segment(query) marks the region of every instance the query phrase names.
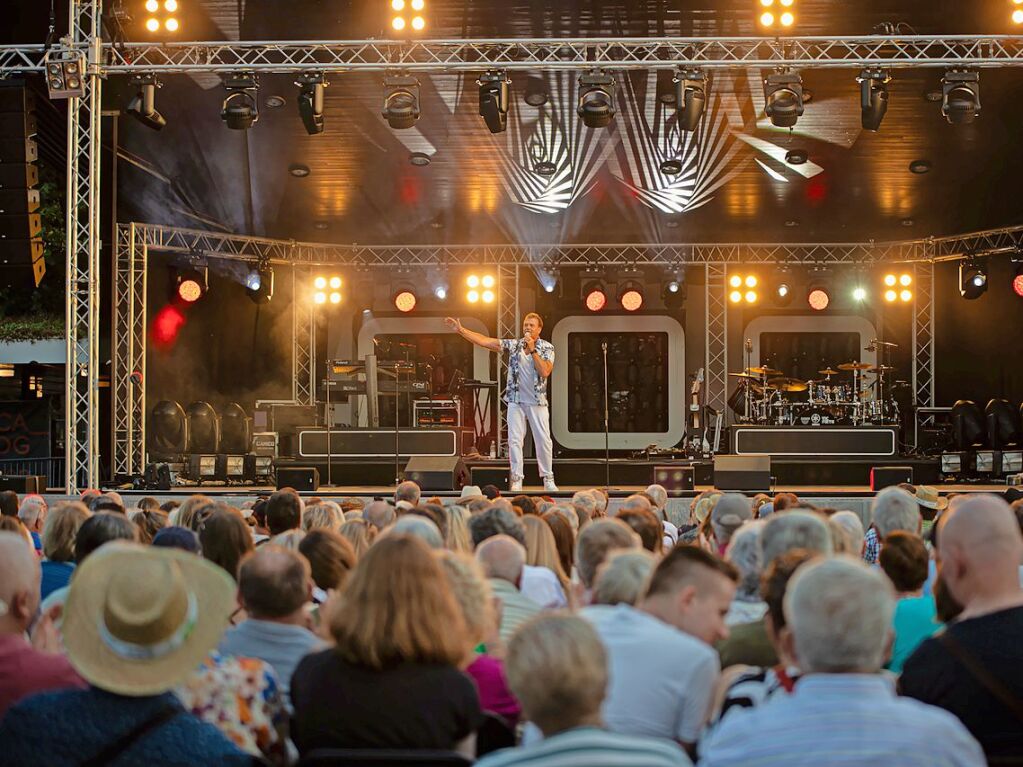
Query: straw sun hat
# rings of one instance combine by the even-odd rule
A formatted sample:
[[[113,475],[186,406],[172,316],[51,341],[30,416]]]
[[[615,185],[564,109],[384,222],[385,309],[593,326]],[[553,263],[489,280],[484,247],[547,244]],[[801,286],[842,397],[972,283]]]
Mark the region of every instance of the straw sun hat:
[[[171,689],[195,670],[220,640],[234,608],[235,585],[226,572],[195,555],[181,550],[153,548],[129,543],[108,543],[91,555],[75,572],[64,610],[63,635],[69,660],[82,677],[100,689],[127,696],[155,695]]]

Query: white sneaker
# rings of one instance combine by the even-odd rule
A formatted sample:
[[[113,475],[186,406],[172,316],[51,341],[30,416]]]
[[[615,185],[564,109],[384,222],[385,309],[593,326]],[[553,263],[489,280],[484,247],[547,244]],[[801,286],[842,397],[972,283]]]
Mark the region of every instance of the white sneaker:
[[[548,492],[557,492],[558,488],[555,483],[554,476],[546,476],[543,480],[544,490]]]
[[[509,492],[513,492],[518,493],[522,491],[523,485],[521,478],[520,480],[514,480],[510,481],[509,488]]]

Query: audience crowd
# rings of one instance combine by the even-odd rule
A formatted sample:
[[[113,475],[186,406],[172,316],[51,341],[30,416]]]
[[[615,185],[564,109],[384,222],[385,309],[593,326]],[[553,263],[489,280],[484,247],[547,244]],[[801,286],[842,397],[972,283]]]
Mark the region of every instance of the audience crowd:
[[[477,764],[481,767],[595,767],[693,765],[944,765],[1023,764],[1023,506],[983,493],[943,498],[932,488],[903,485],[878,492],[867,515],[816,506],[792,494],[746,496],[709,490],[684,503],[656,485],[620,501],[597,489],[556,500],[469,487],[456,499],[425,498],[414,483],[404,482],[390,499],[333,501],[284,489],[237,507],[199,494],[177,503],[94,492],[51,506],[40,496],[0,495],[0,765],[270,765],[356,763],[368,752],[391,755],[391,763]]]

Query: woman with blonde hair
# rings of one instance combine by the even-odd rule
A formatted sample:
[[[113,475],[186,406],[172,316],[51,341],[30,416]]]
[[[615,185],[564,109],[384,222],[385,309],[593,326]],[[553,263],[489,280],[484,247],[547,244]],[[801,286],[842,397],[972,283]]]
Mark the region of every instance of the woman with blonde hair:
[[[75,501],[62,503],[49,510],[44,523],[42,538],[44,560],[41,564],[41,599],[45,600],[52,592],[68,586],[75,567],[75,542],[80,526],[92,515],[83,503]]]
[[[329,626],[336,647],[305,656],[294,673],[290,690],[293,707],[292,738],[302,756],[319,748],[456,750],[472,759],[475,753],[475,732],[483,721],[478,694],[472,680],[460,670],[472,653],[473,639],[441,565],[424,542],[409,536],[393,534],[381,538],[360,560],[329,614]]]
[[[465,508],[459,505],[452,505],[444,508],[445,515],[447,523],[444,543],[446,548],[452,551],[467,553],[471,553],[473,550],[471,538],[468,527],[468,521],[469,513]]]
[[[351,543],[356,555],[357,559],[361,559],[373,543],[377,532],[376,528],[370,525],[363,519],[353,519],[343,522],[338,532]]]
[[[198,511],[209,504],[214,503],[210,497],[200,494],[195,494],[186,499],[182,504],[171,513],[168,522],[168,526],[178,526],[187,528],[197,533],[194,519]]]
[[[330,502],[326,502],[306,507],[302,516],[302,528],[306,533],[318,528],[326,528],[338,532],[344,523],[345,518],[338,505]]]
[[[521,708],[508,688],[503,666],[503,645],[500,639],[498,614],[492,590],[480,566],[470,555],[448,550],[434,552],[444,571],[454,595],[460,606],[470,636],[476,647],[472,661],[466,668],[466,672],[476,683],[483,709],[501,715],[511,727],[515,727],[521,714]]]
[[[544,567],[554,573],[561,588],[563,600],[562,606],[570,606],[569,599],[572,592],[571,583],[562,566],[553,532],[548,524],[540,517],[533,515],[525,515],[521,521],[525,530],[526,564],[535,567]]]

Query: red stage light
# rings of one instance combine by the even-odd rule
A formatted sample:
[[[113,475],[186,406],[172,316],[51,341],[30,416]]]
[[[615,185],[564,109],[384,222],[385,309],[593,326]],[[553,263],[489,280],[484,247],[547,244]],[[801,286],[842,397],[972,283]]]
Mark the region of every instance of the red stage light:
[[[177,293],[179,298],[186,303],[193,303],[201,297],[203,292],[201,285],[195,279],[184,279],[178,284]]]
[[[593,313],[601,310],[606,306],[607,300],[606,292],[598,288],[596,288],[589,291],[586,296],[585,301],[586,308]]]
[[[822,311],[828,308],[830,301],[830,297],[827,291],[821,288],[814,288],[808,295],[808,301],[810,308],[816,311]]]
[[[415,307],[417,302],[417,298],[415,294],[408,290],[402,290],[394,295],[394,304],[397,309],[404,313],[411,312]]]
[[[1023,297],[1023,271],[1022,271],[1016,275],[1013,280],[1012,285],[1014,291],[1018,296]]]

